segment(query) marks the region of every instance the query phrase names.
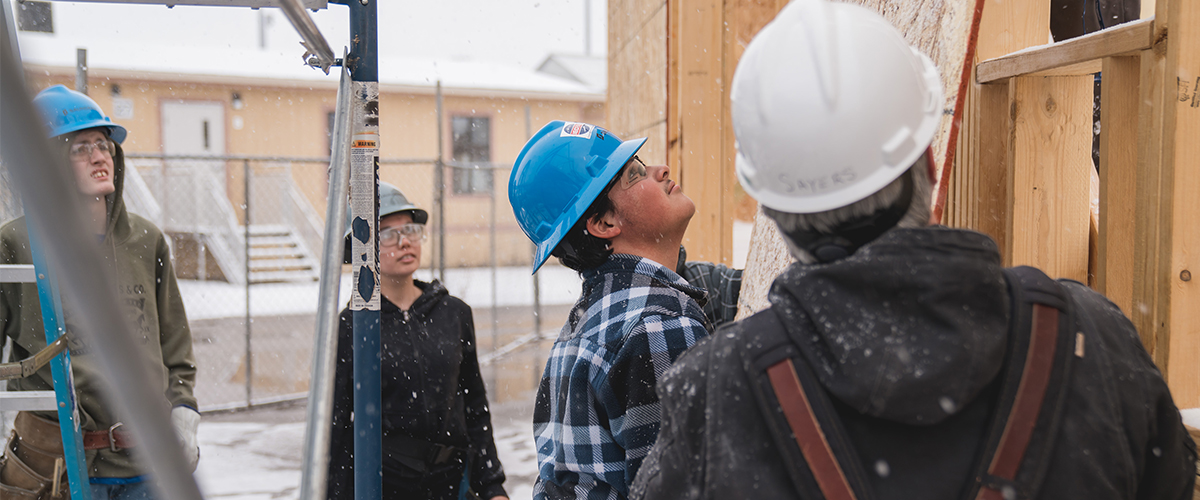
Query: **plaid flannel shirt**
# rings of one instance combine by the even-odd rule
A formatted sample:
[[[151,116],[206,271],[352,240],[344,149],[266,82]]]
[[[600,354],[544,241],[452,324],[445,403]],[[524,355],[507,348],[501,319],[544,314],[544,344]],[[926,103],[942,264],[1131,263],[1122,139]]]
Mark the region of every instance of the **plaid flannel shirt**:
[[[535,442],[538,452],[539,474],[534,487],[534,498],[625,499],[639,466],[657,438],[660,420],[659,399],[654,389],[660,377],[677,358],[710,331],[701,305],[705,300],[704,291],[694,287],[676,273],[652,261],[631,255],[615,254],[603,265],[583,273],[583,292],[552,348],[538,392],[534,417]]]

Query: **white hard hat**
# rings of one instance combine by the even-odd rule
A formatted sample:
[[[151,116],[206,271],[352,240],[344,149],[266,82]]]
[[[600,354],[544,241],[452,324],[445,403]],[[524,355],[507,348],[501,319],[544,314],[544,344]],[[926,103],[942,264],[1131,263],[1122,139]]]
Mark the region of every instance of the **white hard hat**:
[[[889,22],[873,11],[854,5],[816,0],[794,0],[750,42],[737,67],[731,88],[732,117],[738,148],[736,171],[744,190],[765,206],[786,213],[815,213],[846,206],[877,192],[904,173],[926,151],[941,121],[943,99],[939,73],[929,58],[912,48]]]

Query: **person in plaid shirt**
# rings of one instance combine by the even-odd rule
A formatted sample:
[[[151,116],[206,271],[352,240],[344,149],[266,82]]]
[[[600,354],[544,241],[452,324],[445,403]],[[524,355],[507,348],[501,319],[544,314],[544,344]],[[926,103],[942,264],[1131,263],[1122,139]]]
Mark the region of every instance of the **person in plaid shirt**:
[[[681,354],[709,333],[710,323],[703,310],[707,292],[690,284],[674,270],[680,265],[680,242],[696,207],[671,178],[667,166],[647,166],[634,155],[646,139],[624,141],[593,125],[555,121],[546,125],[529,141],[517,159],[508,191],[518,222],[537,247],[534,258],[534,273],[551,254],[582,275],[582,293],[553,347],[538,390],[534,418],[535,443],[539,454],[539,474],[534,487],[534,498],[624,499],[641,463],[657,437],[660,419],[659,400],[655,390],[658,379]]]

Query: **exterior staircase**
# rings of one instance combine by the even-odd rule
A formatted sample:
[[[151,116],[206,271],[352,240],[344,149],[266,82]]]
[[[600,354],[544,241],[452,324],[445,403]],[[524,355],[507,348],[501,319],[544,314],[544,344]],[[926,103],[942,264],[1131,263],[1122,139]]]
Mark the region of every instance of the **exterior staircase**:
[[[250,241],[249,256],[249,279],[252,284],[267,283],[317,281],[319,277],[319,264],[292,229],[284,225],[257,225],[251,224],[249,234]]]

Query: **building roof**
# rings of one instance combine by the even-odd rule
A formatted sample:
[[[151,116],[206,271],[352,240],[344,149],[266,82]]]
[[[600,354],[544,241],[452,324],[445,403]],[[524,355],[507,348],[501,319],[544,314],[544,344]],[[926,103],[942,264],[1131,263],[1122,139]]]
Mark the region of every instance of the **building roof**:
[[[291,87],[336,87],[338,76],[336,69],[329,75],[305,65],[301,57],[304,52],[293,30],[290,34],[295,40],[269,43],[256,43],[242,15],[229,22],[230,27],[223,31],[207,28],[168,37],[152,31],[163,27],[149,27],[145,30],[86,30],[71,9],[55,10],[56,34],[18,31],[21,56],[27,68],[43,71],[74,74],[77,48],[86,48],[89,71],[93,78],[120,77],[155,80]],[[594,82],[528,69],[505,63],[461,59],[401,56],[388,56],[386,47],[381,47],[379,75],[381,90],[431,94],[439,80],[446,94],[509,97],[545,98],[598,102],[604,101],[604,86],[596,87]],[[193,8],[186,15],[200,17],[211,13]],[[153,18],[167,10],[160,7],[145,22],[153,25]],[[100,19],[94,24],[102,27],[118,24]],[[215,23],[214,19],[197,19],[196,22]],[[99,15],[108,11],[94,10],[91,15]],[[336,46],[337,34],[333,32],[332,45]],[[289,24],[276,31],[292,30]]]
[[[607,81],[607,61],[605,57],[601,56],[558,54],[551,54],[540,64],[537,70],[539,72],[573,80],[589,88],[601,93],[605,92]]]

